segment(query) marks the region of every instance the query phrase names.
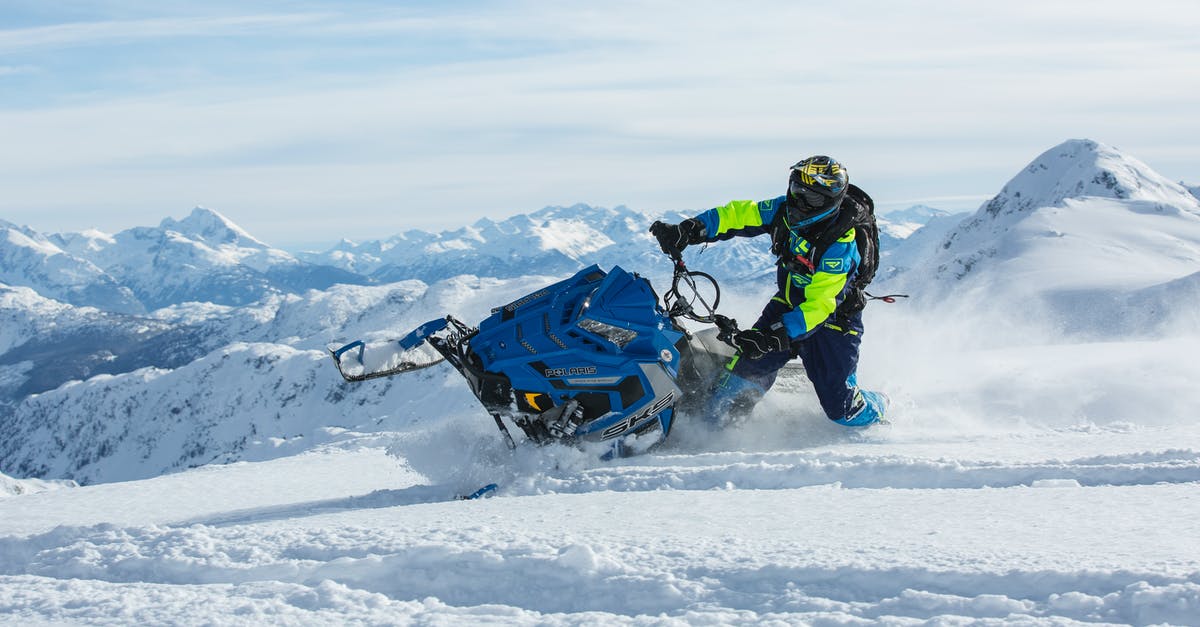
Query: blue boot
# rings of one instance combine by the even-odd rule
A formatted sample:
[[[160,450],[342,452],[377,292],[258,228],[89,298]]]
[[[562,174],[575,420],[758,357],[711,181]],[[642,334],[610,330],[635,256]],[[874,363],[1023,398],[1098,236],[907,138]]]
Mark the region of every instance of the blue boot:
[[[844,417],[833,421],[844,426],[860,427],[885,422],[884,418],[886,411],[890,404],[890,398],[885,394],[880,392],[859,390],[855,395],[851,411]]]
[[[730,372],[724,372],[720,379],[704,413],[705,418],[711,425],[723,427],[739,422],[750,414],[757,403],[765,394],[766,390],[761,385]]]

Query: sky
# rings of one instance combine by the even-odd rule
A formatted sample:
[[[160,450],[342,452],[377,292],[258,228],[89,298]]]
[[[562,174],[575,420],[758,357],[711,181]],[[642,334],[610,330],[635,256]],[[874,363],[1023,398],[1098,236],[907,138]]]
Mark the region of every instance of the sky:
[[[381,238],[412,228],[437,230],[577,202],[650,211],[701,210],[736,199],[781,195],[790,164],[814,153],[841,160],[884,212],[920,203],[948,210],[974,209],[1041,152],[1069,138],[1088,138],[1114,145],[1174,180],[1200,183],[1200,53],[1200,5],[1191,0],[970,2],[935,0],[890,3],[849,0],[829,6],[806,2],[402,2],[81,0],[68,3],[2,0],[0,34],[0,218],[46,232],[126,229],[186,215],[194,205],[216,209],[268,244],[284,247]]]

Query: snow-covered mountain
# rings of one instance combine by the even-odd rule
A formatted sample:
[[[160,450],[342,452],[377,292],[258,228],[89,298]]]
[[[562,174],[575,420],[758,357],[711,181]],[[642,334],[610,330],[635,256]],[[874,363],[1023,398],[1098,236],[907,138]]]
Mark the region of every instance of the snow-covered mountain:
[[[914,234],[890,261],[889,289],[911,292],[918,302],[943,308],[964,300],[1019,303],[1023,316],[1031,316],[1031,308],[1047,307],[1052,311],[1040,313],[1061,318],[1059,326],[1074,331],[1097,331],[1117,320],[1130,320],[1136,310],[1150,307],[1144,302],[1129,303],[1118,311],[1110,310],[1098,326],[1078,324],[1101,303],[1110,304],[1133,292],[1187,279],[1200,269],[1200,202],[1183,187],[1159,175],[1142,162],[1111,147],[1089,140],[1070,140],[1043,153],[1006,184],[1000,193],[949,229],[945,218],[933,220],[928,228]],[[1181,313],[1195,304],[1184,290],[1159,290],[1165,300],[1158,303],[1159,322],[1168,317],[1161,308]]]
[[[119,314],[88,307],[80,308],[42,297],[29,288],[11,287],[0,285],[0,407],[29,395],[51,390],[69,381],[85,380],[98,375],[118,374],[145,367],[172,368],[182,366],[233,340],[238,327],[219,324],[216,315],[203,322],[184,322],[141,315]],[[246,309],[228,317],[253,317],[257,310]]]
[[[533,271],[543,274],[569,274],[594,263],[604,266],[619,263],[629,268],[652,260],[651,239],[646,230],[654,218],[624,207],[609,209],[579,204],[569,207],[548,207],[530,214],[522,214],[498,222],[486,218],[464,228],[436,233],[414,230],[380,241],[357,243],[345,240],[331,250],[321,253],[302,253],[300,257],[310,262],[332,266],[369,276],[381,282],[414,279],[430,282],[462,274],[483,274],[500,278],[523,276]]]
[[[284,251],[272,248],[250,235],[227,218],[213,210],[197,207],[184,220],[164,219],[158,227],[137,227],[109,236],[95,231],[51,236],[55,243],[76,256],[88,260],[129,288],[149,310],[190,301],[230,305],[250,304],[271,293],[324,289],[336,283],[366,283],[362,277],[335,268],[305,263]]]
[[[907,238],[934,219],[948,216],[952,213],[925,205],[914,205],[907,208],[877,216],[882,246],[894,245]]]
[[[30,229],[0,220],[0,282],[13,286],[32,287],[44,296],[78,306],[92,306],[116,312],[129,313],[143,312],[144,308],[128,287],[122,285],[105,271],[86,259],[70,253],[45,236]]]

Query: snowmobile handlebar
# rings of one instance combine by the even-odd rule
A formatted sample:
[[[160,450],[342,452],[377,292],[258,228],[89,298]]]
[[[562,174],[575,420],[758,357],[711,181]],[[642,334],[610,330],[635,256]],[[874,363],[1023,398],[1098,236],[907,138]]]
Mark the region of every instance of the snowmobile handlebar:
[[[715,324],[719,330],[718,339],[727,343],[731,343],[733,335],[739,331],[736,320],[716,313],[720,300],[720,288],[715,278],[704,272],[689,270],[679,254],[670,255],[674,263],[674,272],[671,287],[663,299],[668,315],[673,318],[684,318],[706,324]],[[697,283],[697,279],[705,281],[712,286],[711,303],[706,299]]]

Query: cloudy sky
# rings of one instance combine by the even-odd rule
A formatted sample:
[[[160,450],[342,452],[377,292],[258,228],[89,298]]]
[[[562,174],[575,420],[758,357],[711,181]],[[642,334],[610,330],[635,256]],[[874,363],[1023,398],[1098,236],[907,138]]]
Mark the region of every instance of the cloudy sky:
[[[575,202],[649,210],[700,210],[737,198],[766,198],[782,193],[789,164],[813,153],[838,157],[884,210],[922,203],[949,209],[974,208],[1042,151],[1068,138],[1089,138],[1117,146],[1175,180],[1200,181],[1200,4],[1193,0],[980,2],[959,0],[867,1],[460,2],[75,0],[3,0],[0,16],[0,218],[50,232],[96,227],[109,232],[184,215],[196,204],[219,210],[260,238],[280,246],[388,236],[407,228],[442,228]]]

